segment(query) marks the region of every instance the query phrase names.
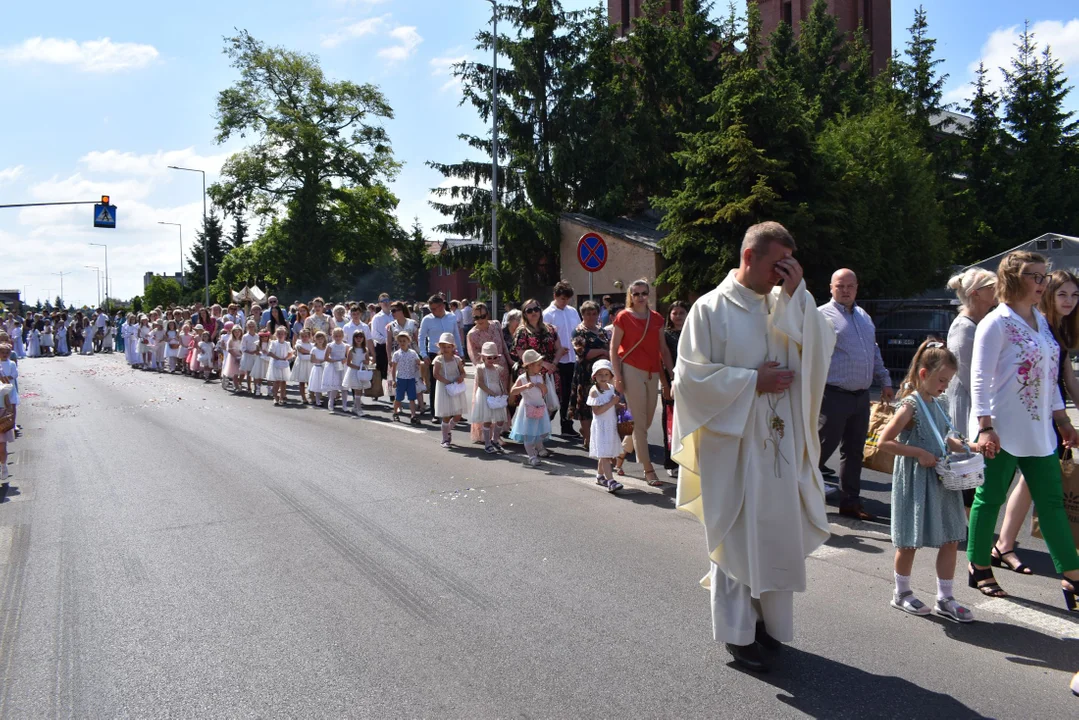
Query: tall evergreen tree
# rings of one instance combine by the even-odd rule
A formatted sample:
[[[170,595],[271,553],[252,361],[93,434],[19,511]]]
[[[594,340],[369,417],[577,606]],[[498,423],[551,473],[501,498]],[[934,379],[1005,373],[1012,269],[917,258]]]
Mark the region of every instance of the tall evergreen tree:
[[[800,32],[797,43],[800,65],[798,75],[799,82],[807,98],[815,108],[816,123],[818,127],[841,111],[845,99],[850,99],[844,67],[847,53],[847,39],[830,9],[827,0],[814,0],[808,15],[800,24]],[[755,2],[750,7],[757,7]]]
[[[227,251],[225,244],[221,219],[213,209],[205,219],[205,226],[196,232],[196,238],[189,251],[186,276],[187,292],[193,292],[204,287],[204,248],[209,267],[208,276],[211,282],[217,277],[218,269]]]
[[[233,214],[233,228],[228,237],[228,249],[234,249],[244,246],[247,240],[248,230],[248,225],[242,213]]]
[[[427,240],[417,219],[413,224],[412,231],[397,250],[394,266],[394,286],[397,297],[408,300],[425,299],[428,292],[428,259]]]
[[[905,59],[900,60],[897,69],[897,80],[913,125],[922,137],[926,149],[932,148],[936,142],[936,134],[933,129],[934,123],[940,123],[942,114],[946,107],[943,101],[943,90],[949,75],[939,73],[937,69],[945,60],[935,57],[937,40],[929,36],[927,11],[920,5],[915,11],[914,21],[909,30],[910,36],[906,44]]]

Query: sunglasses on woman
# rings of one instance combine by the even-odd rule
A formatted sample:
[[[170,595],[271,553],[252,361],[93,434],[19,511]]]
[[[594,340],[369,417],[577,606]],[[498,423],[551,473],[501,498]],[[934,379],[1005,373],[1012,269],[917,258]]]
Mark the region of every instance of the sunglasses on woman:
[[[540,308],[536,307],[532,307],[525,310],[524,312],[527,314],[539,313],[540,312]]]
[[[647,298],[649,295],[649,291],[638,292],[632,292],[632,297],[637,298]]]
[[[488,315],[484,314],[482,315],[474,314],[473,318],[475,319],[473,320],[478,320],[487,319]]]

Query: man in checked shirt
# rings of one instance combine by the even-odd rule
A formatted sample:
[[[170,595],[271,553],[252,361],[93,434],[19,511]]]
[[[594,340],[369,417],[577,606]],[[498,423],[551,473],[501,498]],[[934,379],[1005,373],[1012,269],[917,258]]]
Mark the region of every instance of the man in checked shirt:
[[[830,287],[832,300],[818,308],[835,328],[837,337],[821,408],[821,470],[838,447],[840,451],[840,515],[863,520],[875,520],[873,516],[863,509],[860,499],[860,478],[864,445],[870,421],[870,388],[875,378],[880,383],[882,400],[890,403],[894,396],[890,375],[884,364],[875,337],[875,327],[869,315],[855,303],[858,285],[855,273],[848,269],[840,269],[833,274]]]

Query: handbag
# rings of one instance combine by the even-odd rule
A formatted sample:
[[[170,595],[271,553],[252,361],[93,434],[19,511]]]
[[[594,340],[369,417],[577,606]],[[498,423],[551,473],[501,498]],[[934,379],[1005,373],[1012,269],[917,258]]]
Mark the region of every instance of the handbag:
[[[633,434],[634,426],[633,416],[627,407],[618,409],[616,414],[617,422],[617,431],[620,437],[624,438]]]
[[[489,396],[485,399],[487,404],[490,409],[502,409],[507,407],[508,403],[508,396],[504,395],[498,396]]]
[[[949,453],[944,439],[941,435],[926,404],[917,392],[913,394],[923,411],[943,452],[943,456],[939,460],[935,469],[944,487],[950,490],[965,490],[977,488],[984,483],[984,471],[985,465],[983,455],[968,452],[956,453]],[[949,420],[945,415],[950,433],[956,433]]]
[[[525,414],[527,419],[540,419],[546,416],[547,411],[546,406],[526,404],[525,407]]]
[[[867,469],[889,474],[894,470],[895,455],[880,449],[878,446],[880,434],[891,419],[895,411],[891,404],[880,402],[882,403],[871,403],[871,416],[863,452],[862,466]]]
[[[373,376],[373,371],[368,369],[364,369],[354,369],[354,375],[357,379],[361,381],[368,382],[372,380]]]
[[[546,392],[544,397],[546,406],[548,412],[553,414],[560,411],[560,403],[554,380],[551,374],[547,374],[545,377]]]
[[[445,388],[448,395],[452,397],[458,396],[464,393],[467,389],[465,383],[451,383],[445,384]]]
[[[0,434],[4,434],[14,429],[15,425],[15,407],[6,396],[5,396],[3,409],[0,413]]]
[[[1073,460],[1070,450],[1061,461],[1061,475],[1064,511],[1067,515],[1074,543],[1079,549],[1079,466]],[[1039,516],[1035,508],[1032,519],[1031,535],[1035,537],[1043,538]]]

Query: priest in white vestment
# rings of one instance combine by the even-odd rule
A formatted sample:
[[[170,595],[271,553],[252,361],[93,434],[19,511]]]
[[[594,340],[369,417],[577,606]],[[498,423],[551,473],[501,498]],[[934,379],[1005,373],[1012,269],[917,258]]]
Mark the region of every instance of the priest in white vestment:
[[[692,306],[682,332],[675,375],[672,456],[682,467],[676,505],[691,512],[704,524],[711,567],[702,584],[711,590],[714,637],[726,645],[739,665],[760,672],[768,669],[760,646],[773,649],[793,639],[793,593],[806,590],[805,558],[830,536],[819,459],[818,417],[836,336],[804,284],[793,237],[780,223],[768,222],[750,227],[743,241],[739,268]]]

